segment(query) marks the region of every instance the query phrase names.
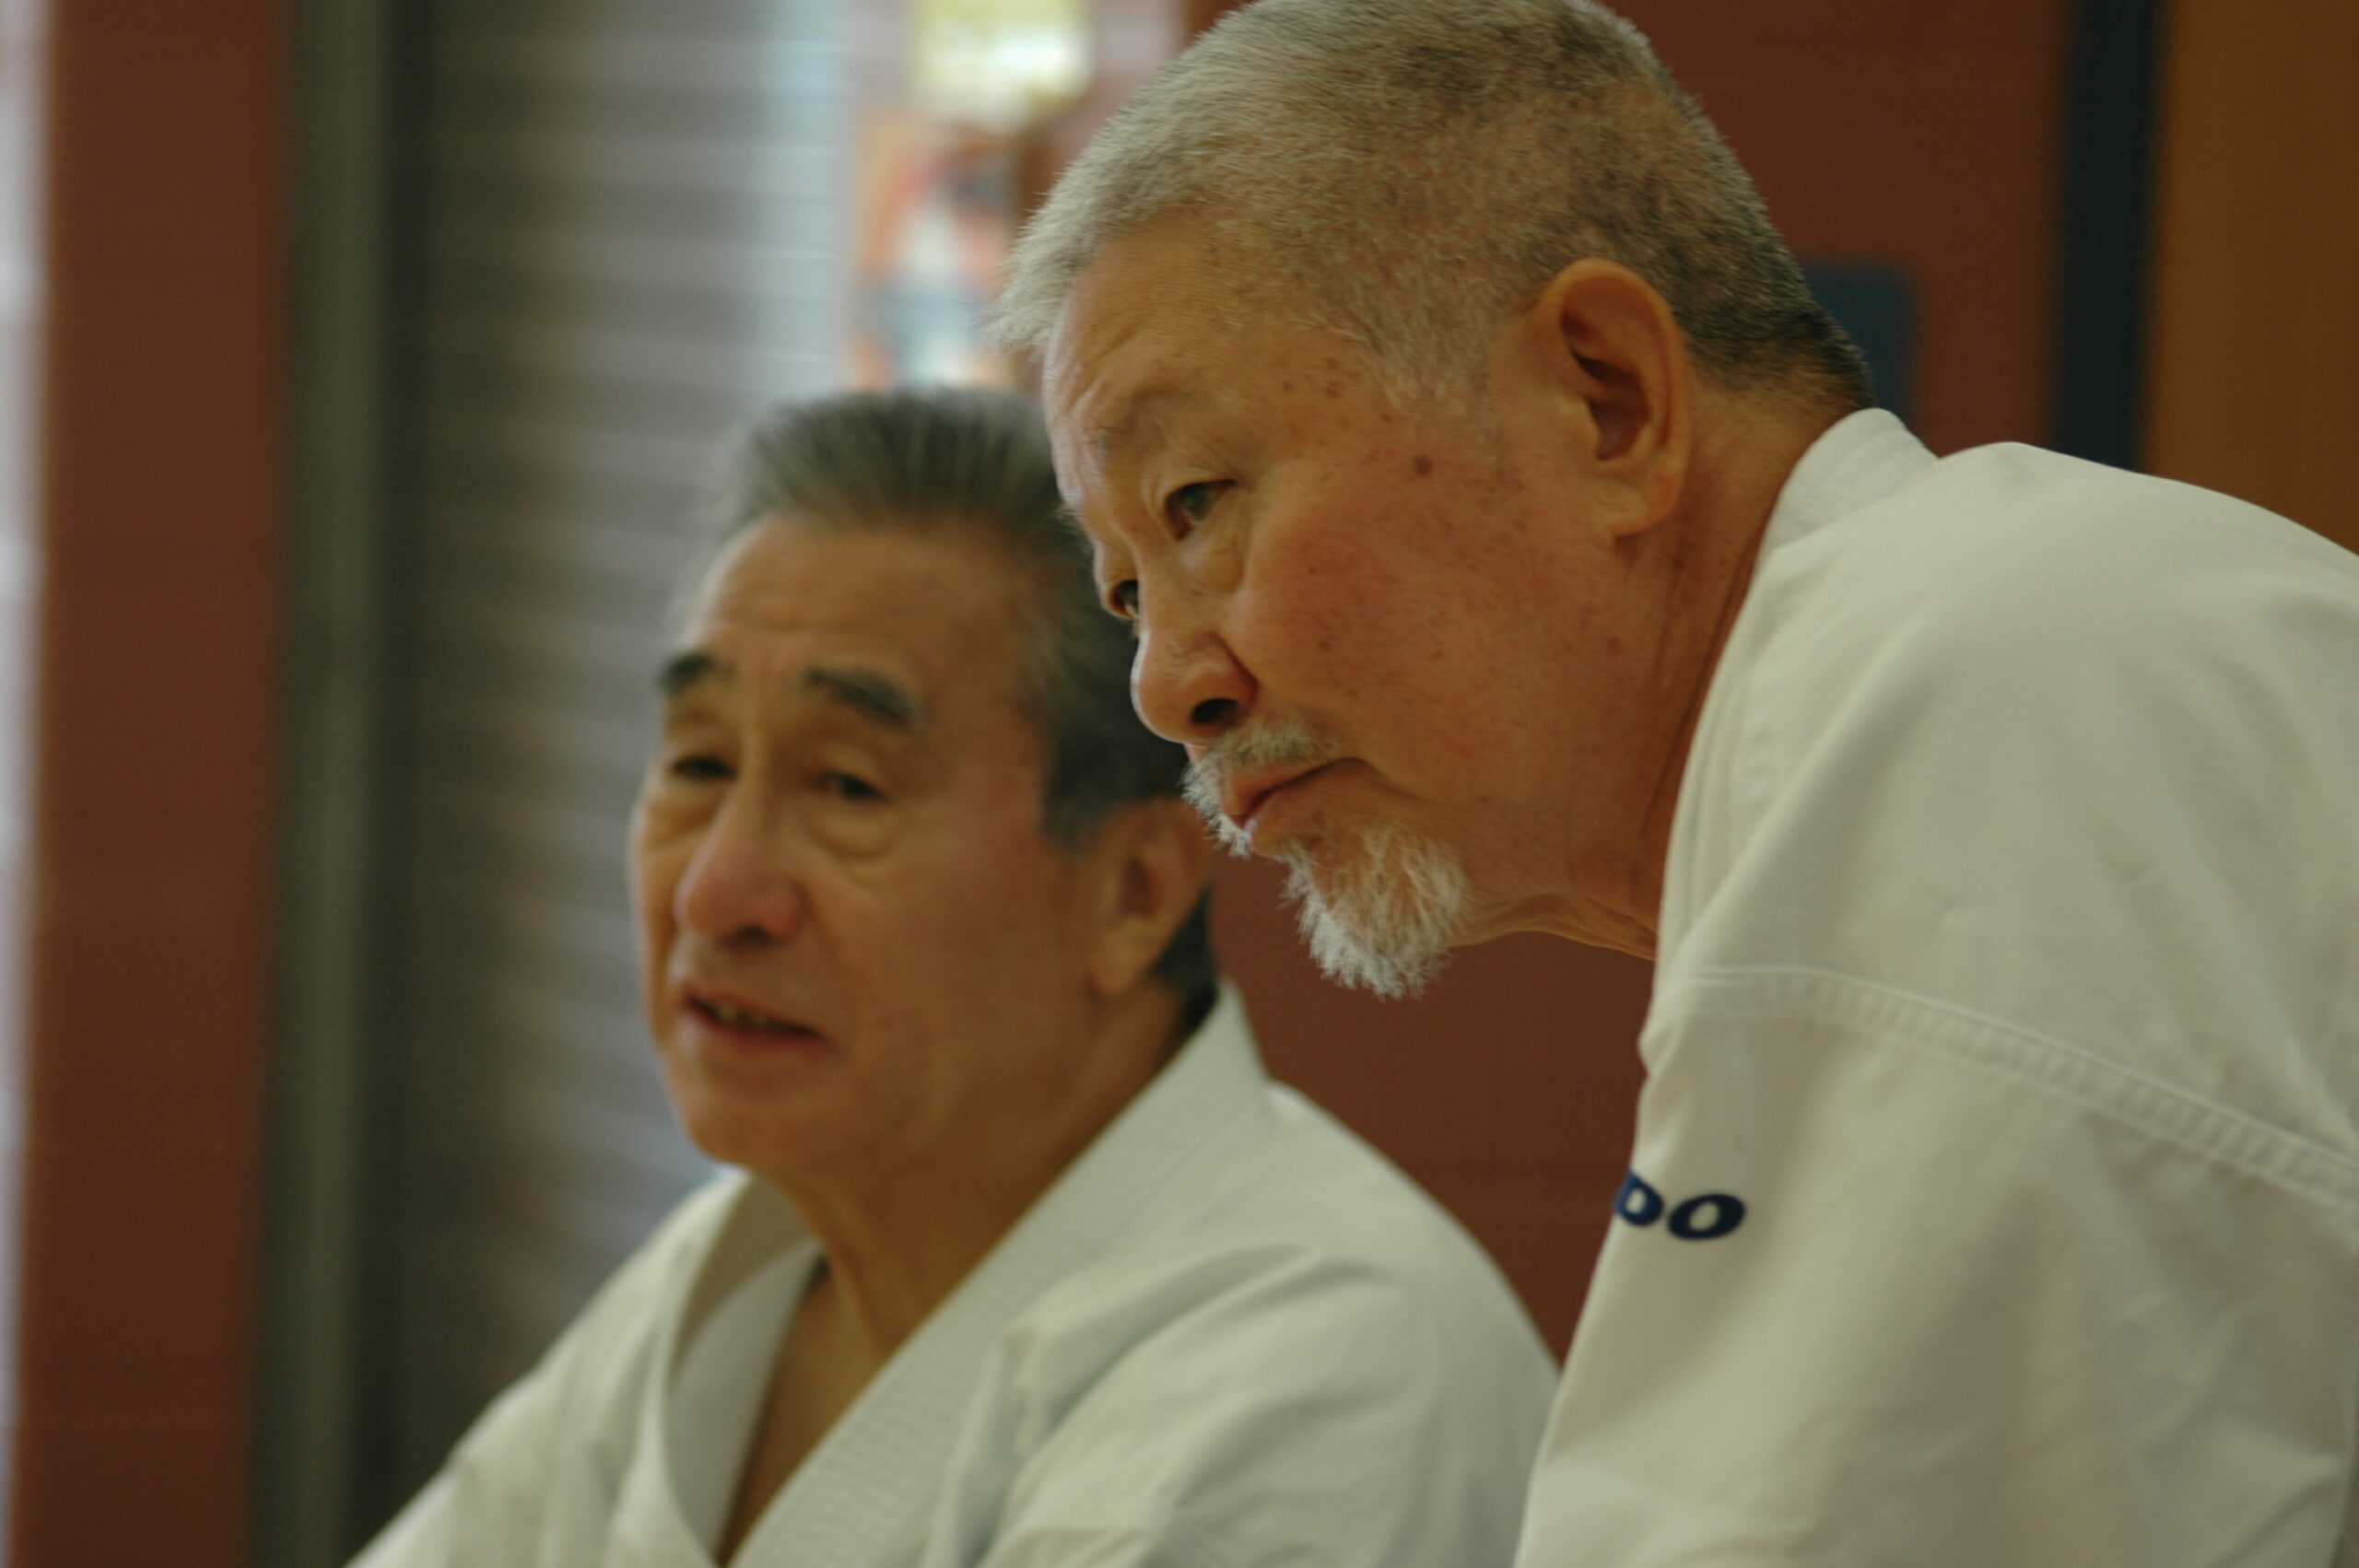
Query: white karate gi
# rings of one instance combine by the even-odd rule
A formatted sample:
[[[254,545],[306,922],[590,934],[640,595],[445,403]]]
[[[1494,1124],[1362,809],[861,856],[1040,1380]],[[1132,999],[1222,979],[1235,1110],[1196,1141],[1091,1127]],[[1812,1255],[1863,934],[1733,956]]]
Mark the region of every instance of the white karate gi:
[[[2359,559],[2272,515],[2217,495],[2007,445],[1936,460],[1887,414],[1860,413],[1813,445],[1783,491],[1701,717],[1676,804],[1632,1179],[1599,1266],[1535,1479],[1521,1568],[2317,1568],[2344,1561],[2359,1405]]]
[[[1364,1144],[1262,1072],[1238,1000],[1229,993],[1197,1035],[921,1326],[770,1503],[733,1561],[751,1568],[1506,1568],[1554,1378],[1552,1363],[1502,1278],[1454,1222]],[[763,1182],[731,1175],[691,1197],[524,1378],[481,1418],[440,1475],[358,1561],[366,1568],[698,1568],[711,1562],[784,1328],[817,1250],[788,1205]]]

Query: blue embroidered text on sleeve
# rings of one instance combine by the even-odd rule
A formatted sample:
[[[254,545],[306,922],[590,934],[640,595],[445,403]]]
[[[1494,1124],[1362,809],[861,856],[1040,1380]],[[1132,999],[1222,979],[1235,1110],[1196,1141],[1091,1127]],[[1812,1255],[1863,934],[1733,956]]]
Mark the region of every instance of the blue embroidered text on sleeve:
[[[1747,1211],[1743,1201],[1732,1194],[1714,1192],[1701,1194],[1670,1207],[1661,1192],[1633,1171],[1626,1175],[1614,1204],[1616,1217],[1641,1229],[1664,1219],[1668,1209],[1667,1231],[1677,1239],[1707,1242],[1729,1235],[1741,1225]]]

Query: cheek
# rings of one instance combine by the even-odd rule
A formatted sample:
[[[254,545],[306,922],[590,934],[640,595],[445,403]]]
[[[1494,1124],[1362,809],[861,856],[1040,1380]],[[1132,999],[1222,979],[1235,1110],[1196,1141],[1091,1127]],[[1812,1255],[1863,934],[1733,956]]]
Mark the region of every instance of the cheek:
[[[633,912],[640,965],[650,1003],[667,959],[675,930],[674,901],[679,879],[693,848],[674,837],[667,838],[654,833],[643,814],[634,817],[628,842],[627,880]]]
[[[870,971],[869,989],[881,1007],[954,1013],[997,1007],[992,999],[1039,984],[1039,959],[1068,942],[1067,895],[1056,852],[1043,843],[1038,828],[1039,781],[1028,774],[992,792],[981,808],[912,825],[898,853],[844,871],[844,930],[838,943],[843,962]]]
[[[1569,609],[1553,597],[1559,575],[1496,522],[1512,499],[1463,485],[1445,493],[1439,476],[1326,511],[1269,540],[1239,602],[1238,638],[1255,645],[1246,658],[1267,686],[1286,701],[1337,723],[1357,742],[1380,747],[1379,736],[1399,730],[1422,752],[1484,755],[1513,743],[1512,703],[1500,674],[1532,667],[1532,640]]]
[[[1420,521],[1370,506],[1309,519],[1273,538],[1251,564],[1238,604],[1237,633],[1241,653],[1268,685],[1313,707],[1328,702],[1350,704],[1402,694],[1402,680],[1414,680],[1444,651],[1458,621],[1453,574],[1438,571],[1418,540]]]

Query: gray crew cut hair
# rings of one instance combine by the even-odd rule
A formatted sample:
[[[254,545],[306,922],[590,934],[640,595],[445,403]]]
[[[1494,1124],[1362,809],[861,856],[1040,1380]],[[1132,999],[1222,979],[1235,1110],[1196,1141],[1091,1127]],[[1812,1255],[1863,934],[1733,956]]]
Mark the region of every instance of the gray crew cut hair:
[[[1723,386],[1849,409],[1872,403],[1864,360],[1843,330],[1810,295],[1800,267],[1733,153],[1628,21],[1587,0],[1262,0],[1231,13],[1150,81],[1089,143],[1027,227],[1013,255],[992,327],[1003,345],[1041,353],[1073,287],[1105,244],[1168,216],[1184,216],[1224,244],[1226,276],[1246,276],[1248,299],[1284,303],[1301,322],[1356,339],[1391,384],[1412,394],[1481,384],[1484,358],[1501,323],[1572,262],[1596,257],[1625,264],[1664,296],[1703,373]]]
[[[1046,431],[1037,409],[1015,393],[983,388],[925,388],[843,393],[777,406],[747,427],[730,448],[707,491],[702,544],[686,591],[693,594],[732,540],[747,529],[775,519],[823,529],[898,531],[979,538],[992,546],[1035,589],[1018,697],[1048,745],[1042,825],[1050,839],[1069,854],[1082,850],[1114,810],[1131,802],[1180,795],[1187,764],[1184,749],[1148,731],[1131,708],[1128,683],[1133,643],[1125,627],[1099,608],[1086,548],[1063,515]],[[1155,976],[1182,998],[1184,1027],[1192,1031],[1217,998],[1218,967],[1210,939],[1207,894],[1176,932],[1156,965]]]

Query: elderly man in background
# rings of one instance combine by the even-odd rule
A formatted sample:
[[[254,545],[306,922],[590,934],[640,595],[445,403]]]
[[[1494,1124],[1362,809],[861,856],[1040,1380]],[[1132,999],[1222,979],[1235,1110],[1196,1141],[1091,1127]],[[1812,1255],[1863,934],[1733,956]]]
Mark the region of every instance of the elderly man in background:
[[[1003,336],[1039,351],[1065,491],[1095,544],[1104,602],[1136,624],[1135,700],[1155,729],[1191,746],[1202,799],[1237,843],[1292,865],[1312,943],[1332,972],[1383,991],[1413,988],[1450,946],[1533,929],[1656,959],[1636,1148],[1536,1473],[1520,1562],[1531,1568],[1737,1564],[2312,1568],[2347,1560],[2359,1381],[2359,560],[2285,521],[2220,496],[2011,446],[1936,458],[1870,399],[1858,354],[1813,298],[1741,167],[1631,27],[1580,0],[1264,0],[1231,16],[1131,102],[1067,172],[1022,240],[1002,308]]]
[[[1554,1373],[1520,1305],[1469,1237],[1383,1160],[1263,1075],[1238,1000],[1220,986],[1205,928],[1206,845],[1178,791],[1182,755],[1137,725],[1122,685],[1128,639],[1096,610],[1080,552],[1064,528],[1039,415],[1010,394],[857,394],[783,412],[745,444],[722,517],[726,532],[663,677],[666,716],[631,830],[647,1016],[676,1112],[704,1152],[739,1169],[694,1194],[460,1445],[445,1469],[360,1559],[367,1568],[740,1564],[788,1568],[1241,1568],[1318,1563],[1505,1568]]]

